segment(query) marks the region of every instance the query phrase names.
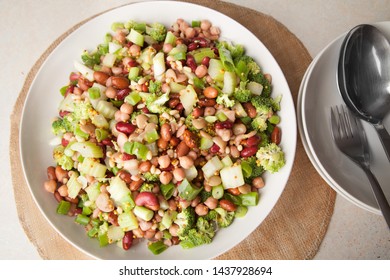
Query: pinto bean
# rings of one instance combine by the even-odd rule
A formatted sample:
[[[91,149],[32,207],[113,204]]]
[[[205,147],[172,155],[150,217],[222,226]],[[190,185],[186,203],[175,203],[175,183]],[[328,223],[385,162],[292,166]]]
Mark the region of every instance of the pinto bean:
[[[227,211],[232,212],[230,211],[235,211],[237,207],[234,203],[226,199],[221,199],[219,202],[220,207],[226,210]]]
[[[136,191],[141,187],[144,182],[141,178],[140,180],[136,181],[134,180],[130,183],[129,188],[132,191]]]
[[[207,87],[203,90],[204,97],[205,96],[207,98],[216,98],[218,95],[218,90],[215,88],[211,86]]]
[[[255,107],[249,102],[245,102],[244,104],[243,102],[243,106],[246,112],[250,118],[255,118],[257,116],[257,112]]]
[[[263,188],[265,185],[264,181],[262,177],[257,177],[253,179],[252,182],[253,187],[255,187],[257,189]]]
[[[271,134],[271,142],[277,144],[277,145],[280,144],[281,140],[281,131],[278,126],[275,126]]]
[[[69,172],[61,168],[61,166],[56,166],[55,170],[55,174],[58,181],[60,182],[64,182],[64,178],[65,179],[69,178],[68,173]]]
[[[165,123],[161,126],[160,131],[160,135],[163,140],[167,141],[167,142],[171,140],[172,135],[172,131],[171,126],[167,123]]]
[[[110,77],[107,73],[100,71],[95,71],[93,75],[94,78],[96,82],[102,85],[106,85],[106,82],[109,77]]]
[[[119,177],[127,184],[130,184],[132,182],[131,178],[131,174],[128,172],[124,170],[120,170],[118,173]]]
[[[57,180],[57,178],[55,172],[55,167],[53,166],[49,166],[47,169],[47,176],[49,180]]]
[[[215,105],[216,105],[216,101],[215,99],[205,98],[200,98],[198,102],[198,105],[201,107],[211,107]]]
[[[195,208],[195,213],[199,216],[203,216],[207,215],[207,214],[209,211],[208,207],[202,203],[199,203]]]
[[[124,89],[128,87],[129,87],[129,80],[126,78],[124,77],[115,76],[111,77],[112,86],[117,89]]]
[[[183,139],[186,145],[191,149],[193,149],[197,147],[197,136],[192,132],[188,130],[185,130],[183,134]]]

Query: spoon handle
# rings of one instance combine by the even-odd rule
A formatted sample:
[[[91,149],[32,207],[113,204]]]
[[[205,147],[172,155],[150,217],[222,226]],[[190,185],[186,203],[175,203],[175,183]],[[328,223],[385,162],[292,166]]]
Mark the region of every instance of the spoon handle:
[[[390,162],[390,136],[388,132],[384,126],[382,125],[384,124],[378,124],[374,126],[378,134],[383,146],[387,156]]]
[[[380,186],[375,176],[368,167],[363,164],[362,165],[363,169],[365,172],[371,184],[372,189],[376,200],[386,221],[389,228],[390,230],[390,206],[383,191]]]

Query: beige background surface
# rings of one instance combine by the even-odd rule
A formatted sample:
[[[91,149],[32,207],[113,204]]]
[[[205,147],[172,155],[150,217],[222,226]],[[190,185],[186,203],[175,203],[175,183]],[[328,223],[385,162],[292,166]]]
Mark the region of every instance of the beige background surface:
[[[14,103],[29,70],[46,48],[61,34],[80,21],[104,10],[130,2],[123,0],[112,1],[102,0],[85,0],[81,1],[69,0],[53,1],[47,0],[27,1],[0,0],[0,26],[2,33],[0,43],[0,60],[3,64],[0,68],[0,78],[2,89],[0,104],[4,105],[0,113],[0,125],[3,131],[0,140],[0,157],[2,164],[0,171],[2,182],[0,188],[2,223],[0,234],[0,259],[39,259],[39,255],[27,239],[18,221],[12,191],[8,153],[9,132],[13,129],[9,123],[9,117]],[[318,0],[312,1],[306,0],[292,1],[272,0],[274,1],[252,0],[234,1],[230,2],[249,7],[270,15],[282,23],[302,41],[313,57],[333,39],[358,23],[390,20],[390,1],[339,1],[335,0],[323,1]],[[362,210],[339,196],[337,196],[335,211],[327,234],[316,257],[318,259],[390,259],[390,234],[381,217]]]

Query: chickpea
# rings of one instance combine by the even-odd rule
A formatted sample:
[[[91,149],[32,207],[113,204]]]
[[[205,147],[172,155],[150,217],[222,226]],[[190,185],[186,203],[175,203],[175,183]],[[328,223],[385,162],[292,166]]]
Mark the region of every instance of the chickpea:
[[[158,161],[160,168],[166,168],[170,165],[171,161],[170,157],[167,155],[163,155],[158,158]]]
[[[58,191],[61,196],[64,197],[68,196],[68,187],[65,185],[63,185],[59,187],[57,191]]]
[[[203,90],[204,97],[205,96],[207,98],[216,98],[218,95],[218,90],[215,88],[211,86],[207,87]]]
[[[235,124],[233,127],[233,133],[234,135],[238,135],[245,134],[245,133],[247,129],[245,125],[241,123],[239,124]]]
[[[206,107],[204,110],[204,116],[214,116],[216,112],[216,109],[213,107]]]
[[[169,229],[169,233],[173,236],[178,236],[178,232],[177,234],[179,227],[178,225],[173,223]]]
[[[183,157],[179,157],[179,161],[181,166],[185,169],[189,169],[190,168],[194,165],[194,161],[191,157],[187,156],[181,156]]]
[[[171,179],[172,181],[173,176],[171,172],[167,171],[163,171],[160,175],[159,178],[161,183],[165,185],[166,184],[170,183]]]
[[[257,177],[253,179],[252,184],[256,189],[259,189],[264,187],[265,185],[264,181],[262,177]]]
[[[150,161],[143,161],[145,162],[141,162],[138,168],[140,172],[145,173],[150,171],[151,167],[151,165],[152,165]]]
[[[46,181],[44,184],[44,186],[45,190],[51,193],[54,193],[56,191],[57,183],[54,179],[53,179]]]
[[[173,175],[176,181],[180,182],[181,181],[185,178],[185,172],[183,168],[178,167],[173,170]]]
[[[209,210],[209,208],[205,205],[202,203],[198,204],[195,208],[195,213],[199,216],[203,216],[207,215],[207,214]]]
[[[133,44],[129,49],[130,54],[134,57],[138,56],[139,55],[141,51],[141,47],[135,44]]]
[[[111,86],[109,86],[106,90],[105,95],[109,98],[114,99],[116,97],[117,93],[116,89],[115,89]]]
[[[211,22],[208,20],[202,20],[200,26],[201,30],[209,30],[211,26]]]
[[[127,103],[123,103],[120,108],[120,111],[123,113],[130,115],[133,111],[133,107],[132,105]]]
[[[165,43],[163,46],[163,52],[165,53],[169,53],[172,49],[173,48],[172,44],[168,43]]]
[[[209,209],[214,209],[216,208],[218,204],[218,200],[211,196],[209,198],[208,197],[204,203]]]
[[[195,70],[195,75],[199,78],[203,78],[208,72],[208,68],[204,65],[199,65]]]

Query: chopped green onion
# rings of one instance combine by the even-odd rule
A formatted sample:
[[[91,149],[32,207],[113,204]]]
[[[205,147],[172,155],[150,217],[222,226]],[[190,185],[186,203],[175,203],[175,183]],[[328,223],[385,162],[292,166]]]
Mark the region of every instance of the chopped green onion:
[[[140,68],[135,66],[136,67],[131,67],[129,70],[128,79],[130,80],[134,80],[139,76]]]
[[[224,188],[222,184],[220,185],[219,185],[212,187],[212,197],[216,199],[221,199],[223,197],[224,193]]]
[[[201,21],[197,20],[193,20],[191,26],[194,27],[200,27],[201,25]]]
[[[94,227],[88,231],[87,235],[92,238],[94,238],[98,233],[98,228],[96,227]]]
[[[148,244],[148,249],[155,255],[157,255],[161,253],[167,249],[169,247],[162,242],[164,241],[156,241],[158,242],[154,242],[149,245]]]
[[[240,194],[239,196],[241,199],[241,204],[245,206],[255,206],[258,204],[259,200],[259,193],[257,192],[250,192],[246,194]]]
[[[96,139],[100,142],[105,139],[107,139],[107,138],[109,134],[107,130],[101,128],[97,128],[96,130],[95,128],[95,133]]]
[[[64,96],[69,86],[67,85],[62,87],[61,86],[60,91],[61,95]]]
[[[135,105],[139,102],[140,102],[142,98],[141,97],[139,93],[140,92],[134,91],[132,91],[127,97],[126,95],[125,102],[130,104],[134,106]]]
[[[221,111],[220,111],[218,112],[217,112],[215,116],[217,117],[219,121],[226,121],[228,119],[226,115]]]
[[[242,161],[241,164],[241,168],[243,172],[243,176],[246,178],[249,178],[251,176],[252,172],[252,168],[248,162],[244,161]]]
[[[112,35],[109,33],[107,33],[104,37],[104,42],[107,43],[111,42],[112,40]]]
[[[81,130],[80,126],[78,125],[77,125],[74,130],[74,135],[77,136],[78,136],[84,139],[88,139],[89,138],[89,134]]]
[[[236,217],[240,218],[245,216],[247,214],[248,210],[248,208],[247,207],[243,205],[239,205],[236,210],[235,213],[235,217]]]
[[[273,115],[267,120],[272,124],[279,124],[280,120],[280,117],[277,115]]]
[[[152,143],[157,141],[160,137],[159,138],[159,134],[156,129],[154,129],[145,133],[145,139],[148,143]]]
[[[154,216],[154,211],[151,210],[145,207],[141,206],[135,206],[133,210],[134,214],[135,215],[140,218],[144,220],[145,221],[150,221]]]
[[[57,212],[58,214],[67,215],[70,209],[71,204],[70,203],[70,202],[63,200],[61,201],[60,201],[57,207]]]
[[[170,44],[174,47],[176,45],[176,41],[177,39],[175,35],[170,31],[168,31],[165,39],[164,44]]]
[[[98,238],[100,247],[103,247],[108,245],[109,243],[108,237],[107,235],[107,231],[106,233],[98,235]]]
[[[128,40],[133,43],[142,47],[144,43],[144,37],[141,33],[134,29],[131,29],[131,30],[128,36],[127,37]]]
[[[88,89],[88,93],[90,98],[92,99],[96,99],[100,98],[101,94],[100,93],[100,89],[97,87],[92,87]]]
[[[200,192],[202,189],[203,188],[199,188],[193,185],[185,178],[178,187],[179,195],[182,198],[188,201],[190,201],[194,199]]]
[[[215,51],[210,48],[199,48],[189,53],[194,57],[196,63],[199,64],[200,64],[205,57],[214,58],[215,58]]]
[[[118,29],[122,29],[124,28],[124,24],[120,22],[114,22],[113,24],[112,22],[111,29],[112,31],[116,31]]]
[[[175,187],[173,183],[169,183],[167,184],[161,184],[160,186],[160,190],[162,193],[165,199],[167,199],[167,200],[172,197]]]

